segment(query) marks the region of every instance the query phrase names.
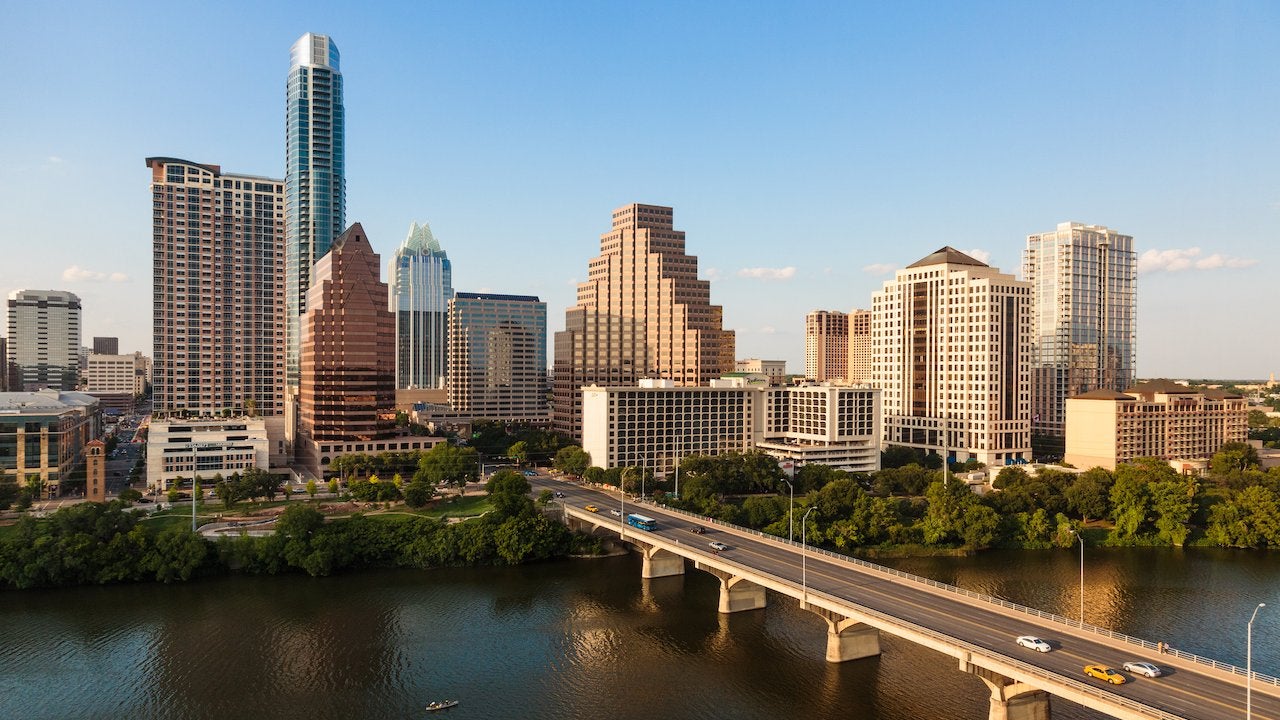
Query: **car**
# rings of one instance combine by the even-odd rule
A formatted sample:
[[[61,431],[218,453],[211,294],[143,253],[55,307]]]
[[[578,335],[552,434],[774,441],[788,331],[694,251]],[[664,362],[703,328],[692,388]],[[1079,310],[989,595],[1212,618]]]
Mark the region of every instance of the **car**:
[[[1163,670],[1158,666],[1151,663],[1138,661],[1124,662],[1122,667],[1125,671],[1151,678],[1155,678],[1163,675]]]
[[[617,509],[610,509],[610,513],[615,516],[621,517],[621,512]]]
[[[1027,635],[1016,638],[1016,642],[1019,646],[1037,651],[1043,653],[1053,650],[1049,643],[1039,637]]]
[[[710,547],[717,551],[729,550],[729,546],[722,542],[718,541],[711,541],[709,544]]]
[[[537,472],[532,470],[526,470],[522,473],[527,477],[535,477],[537,476]]]
[[[594,513],[599,511],[598,507],[592,504],[588,504],[584,506],[585,511],[586,510]]]
[[[565,496],[563,492],[556,491],[553,495],[557,498],[564,498]]]
[[[689,529],[691,533],[698,534],[704,534],[705,532],[704,528],[700,526],[695,526]]]
[[[1108,682],[1117,685],[1122,684],[1126,682],[1126,678],[1116,670],[1101,664],[1092,664],[1084,667],[1083,672],[1088,676]]]

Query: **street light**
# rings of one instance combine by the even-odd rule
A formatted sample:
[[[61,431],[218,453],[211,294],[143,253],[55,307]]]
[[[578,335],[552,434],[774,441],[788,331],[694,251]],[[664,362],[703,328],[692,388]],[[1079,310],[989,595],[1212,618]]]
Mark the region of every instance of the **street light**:
[[[1252,647],[1252,626],[1259,610],[1267,606],[1265,603],[1259,603],[1255,608],[1247,627],[1247,656],[1246,679],[1246,720],[1251,720],[1251,700],[1252,678],[1253,675],[1251,667]]]
[[[790,481],[785,478],[781,480],[788,485],[790,490],[790,496],[788,517],[789,521],[789,543],[794,544],[794,535],[793,528],[794,520],[793,516],[794,508],[794,486]]]
[[[1082,626],[1084,623],[1084,562],[1085,546],[1082,534],[1071,528],[1071,533],[1079,540],[1080,546],[1080,579],[1079,602],[1079,619]]]
[[[816,506],[811,506],[802,517],[802,546],[801,550],[802,558],[802,607],[807,608],[807,553],[807,527],[806,523],[808,515],[816,509]]]

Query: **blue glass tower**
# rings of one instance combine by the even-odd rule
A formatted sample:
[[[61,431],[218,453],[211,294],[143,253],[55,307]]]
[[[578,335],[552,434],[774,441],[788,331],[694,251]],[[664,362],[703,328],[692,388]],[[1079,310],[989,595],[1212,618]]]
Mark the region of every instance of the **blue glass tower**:
[[[449,303],[454,297],[450,261],[427,225],[414,223],[407,236],[390,261],[389,276],[389,308],[396,316],[397,357],[396,364],[397,388],[441,388],[446,376],[447,346],[447,330]]]
[[[286,376],[288,386],[298,387],[300,317],[306,310],[306,298],[314,263],[328,252],[333,242],[345,230],[345,132],[339,50],[328,36],[306,33],[293,44],[287,84],[285,204],[286,262]]]

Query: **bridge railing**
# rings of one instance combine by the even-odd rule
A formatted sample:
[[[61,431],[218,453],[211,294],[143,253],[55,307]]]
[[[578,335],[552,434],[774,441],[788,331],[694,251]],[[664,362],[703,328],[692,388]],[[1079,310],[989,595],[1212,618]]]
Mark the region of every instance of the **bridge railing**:
[[[864,568],[870,571],[890,575],[910,582],[924,584],[940,590],[1036,617],[1053,622],[1074,627],[1086,632],[1125,643],[1136,645],[1156,653],[1160,652],[1161,644],[1026,606],[1001,598],[972,591],[814,546],[808,546],[807,550],[812,554],[825,555],[835,560]],[[804,546],[799,543],[756,530],[728,523],[673,507],[662,505],[663,510],[688,517],[699,522],[727,527],[742,533],[755,536],[774,543],[799,549]],[[1165,646],[1163,648],[1165,654],[1190,662],[1242,677],[1248,674],[1245,668]],[[1280,687],[1280,678],[1254,672],[1252,681]]]

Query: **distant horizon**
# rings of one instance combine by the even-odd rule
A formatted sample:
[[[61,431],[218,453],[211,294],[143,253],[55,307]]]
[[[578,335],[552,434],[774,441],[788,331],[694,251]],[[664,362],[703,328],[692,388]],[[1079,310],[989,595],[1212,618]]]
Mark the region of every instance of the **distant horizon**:
[[[1,106],[14,121],[0,143],[8,162],[0,170],[4,214],[11,224],[0,290],[53,287],[82,297],[86,335],[113,336],[151,356],[151,215],[145,157],[178,157],[233,172],[283,180],[285,83],[291,45],[306,31],[330,35],[341,51],[346,101],[347,221],[362,223],[385,264],[413,221],[427,221],[450,258],[459,290],[535,296],[548,304],[548,341],[560,329],[614,208],[633,202],[668,206],[737,341],[736,358],[786,359],[789,372],[803,371],[805,313],[870,307],[870,296],[892,272],[947,244],[1019,278],[1025,237],[1073,220],[1133,235],[1139,263],[1136,372],[1144,378],[1268,377],[1280,371],[1280,335],[1246,323],[1274,304],[1274,269],[1280,259],[1280,152],[1272,121],[1280,112],[1280,52],[1267,32],[1280,24],[1280,6],[1259,1],[1220,6],[1091,3],[1054,7],[978,3],[955,6],[716,6],[634,8],[571,4],[554,8],[500,2],[482,7],[243,5],[108,8],[81,1],[59,6],[15,5],[0,33],[0,60],[14,70]],[[199,65],[177,49],[196,27],[217,49]]]

